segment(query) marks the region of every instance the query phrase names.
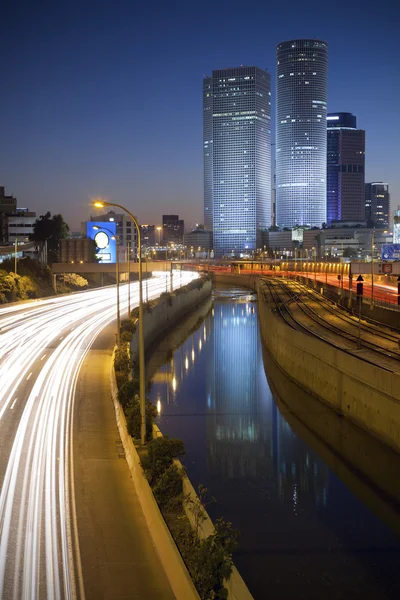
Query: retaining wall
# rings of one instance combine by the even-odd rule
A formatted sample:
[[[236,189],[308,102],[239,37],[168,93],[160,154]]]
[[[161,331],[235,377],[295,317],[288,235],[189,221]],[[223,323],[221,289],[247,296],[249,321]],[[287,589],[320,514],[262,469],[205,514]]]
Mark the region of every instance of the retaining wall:
[[[144,341],[145,349],[149,348],[164,332],[172,327],[184,316],[211,294],[212,288],[212,281],[207,279],[201,289],[194,289],[187,292],[170,296],[171,306],[165,298],[152,308],[151,312],[144,315],[143,323],[144,327]],[[131,354],[133,361],[138,360],[138,336],[139,332],[137,327],[131,343]]]
[[[260,282],[258,291],[260,328],[263,342],[279,365],[291,378],[342,415],[348,418],[398,451],[400,451],[400,374],[389,372],[346,353],[318,339],[292,329],[276,313],[274,304],[270,303],[266,285]]]
[[[153,541],[174,594],[177,600],[200,600],[198,593],[160,511],[149,484],[141,467],[140,460],[132,439],[127,430],[126,419],[122,408],[118,400],[117,389],[114,368],[114,355],[113,357],[110,377],[111,385],[111,392],[116,414],[116,421],[126,458],[140,503]]]

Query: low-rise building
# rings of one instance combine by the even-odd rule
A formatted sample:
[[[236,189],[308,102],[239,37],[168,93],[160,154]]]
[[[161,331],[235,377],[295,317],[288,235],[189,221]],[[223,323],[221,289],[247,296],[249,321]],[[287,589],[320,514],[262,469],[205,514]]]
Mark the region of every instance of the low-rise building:
[[[16,209],[15,214],[9,214],[4,216],[4,224],[6,231],[6,235],[8,243],[14,243],[17,238],[18,243],[28,242],[30,234],[33,234],[34,229],[34,225],[37,219],[35,212],[31,212],[26,208]]]
[[[199,226],[193,230],[189,233],[184,234],[183,239],[183,245],[190,251],[192,248],[194,253],[201,252],[207,252],[212,250],[212,231],[206,230],[201,226]]]

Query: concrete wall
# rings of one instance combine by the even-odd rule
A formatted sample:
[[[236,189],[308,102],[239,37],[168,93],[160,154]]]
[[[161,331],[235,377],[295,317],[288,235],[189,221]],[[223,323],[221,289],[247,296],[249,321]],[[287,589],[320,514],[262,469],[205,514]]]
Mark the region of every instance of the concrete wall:
[[[200,598],[191,578],[161,513],[148,482],[141,467],[140,460],[132,439],[127,430],[126,419],[122,408],[118,400],[117,389],[114,368],[114,357],[113,357],[110,377],[112,398],[116,414],[117,425],[130,471],[151,536],[174,594],[177,600],[199,600]]]
[[[213,282],[217,284],[232,285],[232,286],[243,287],[249,288],[255,291],[257,290],[257,286],[260,279],[259,275],[230,274],[226,273],[213,273],[212,276]]]
[[[272,356],[264,346],[263,351],[264,367],[274,399],[280,411],[293,430],[308,444],[355,494],[396,533],[400,536],[400,514],[396,508],[400,501],[399,454],[387,445],[354,424],[351,420],[343,418],[324,403],[317,399],[294,381],[280,369]]]
[[[144,315],[144,341],[145,349],[149,348],[165,331],[172,327],[186,314],[203,301],[206,297],[210,295],[212,290],[212,282],[208,279],[200,290],[194,289],[171,297],[171,307],[166,300],[164,300],[152,308],[151,312]],[[138,327],[131,342],[131,356],[135,362],[138,358]]]
[[[349,419],[400,452],[400,374],[391,373],[335,348],[323,341],[290,328],[273,310],[275,305],[270,302],[267,286],[260,281],[258,293],[259,305],[259,318],[262,338],[263,342],[283,371],[318,398]]]

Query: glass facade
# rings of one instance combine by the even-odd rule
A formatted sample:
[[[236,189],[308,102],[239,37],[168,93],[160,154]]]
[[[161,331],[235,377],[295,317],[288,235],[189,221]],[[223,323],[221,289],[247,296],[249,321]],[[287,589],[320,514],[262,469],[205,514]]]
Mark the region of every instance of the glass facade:
[[[261,69],[253,66],[213,71],[212,77],[204,79],[203,109],[204,113],[204,194],[205,226],[213,229],[214,252],[217,257],[231,255],[249,254],[261,246],[261,231],[271,225],[271,154],[270,99],[270,75]]]
[[[388,184],[381,182],[375,182],[365,184],[365,212],[368,226],[379,228],[386,228],[390,227],[390,197]]]
[[[327,221],[330,225],[334,220],[365,221],[365,131],[356,128],[356,117],[350,113],[330,113],[327,117]]]
[[[278,44],[277,49],[276,122],[276,225],[290,227],[297,225],[321,226],[326,219],[327,134],[326,130],[328,50],[326,42],[316,40],[294,40]]]

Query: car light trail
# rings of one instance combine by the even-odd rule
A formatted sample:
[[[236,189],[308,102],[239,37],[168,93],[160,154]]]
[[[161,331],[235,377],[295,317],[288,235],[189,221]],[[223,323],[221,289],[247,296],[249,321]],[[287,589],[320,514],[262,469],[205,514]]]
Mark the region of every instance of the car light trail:
[[[73,496],[72,421],[75,389],[81,365],[94,340],[103,329],[116,318],[115,286],[59,298],[50,299],[34,304],[0,308],[0,436],[4,433],[10,419],[17,419],[17,408],[20,415],[15,425],[15,434],[10,443],[8,458],[2,455],[0,507],[0,597],[27,600],[44,598],[71,599],[84,597]],[[148,280],[149,299],[157,297],[167,286],[165,273]],[[182,272],[179,277],[173,277],[174,287],[179,287],[198,277],[198,273]],[[127,311],[128,286],[120,287],[121,314]],[[131,284],[131,307],[138,305],[138,284]]]

